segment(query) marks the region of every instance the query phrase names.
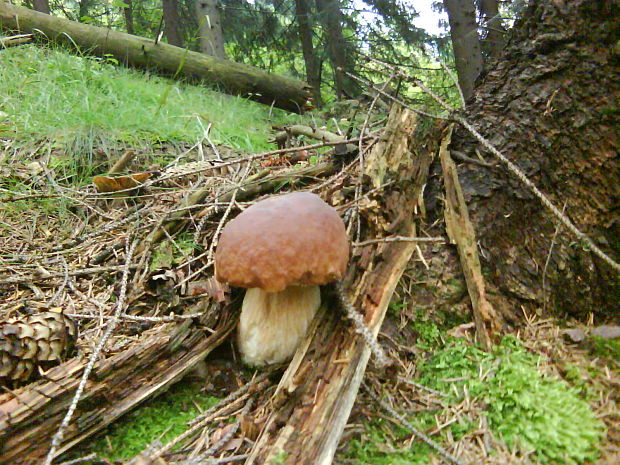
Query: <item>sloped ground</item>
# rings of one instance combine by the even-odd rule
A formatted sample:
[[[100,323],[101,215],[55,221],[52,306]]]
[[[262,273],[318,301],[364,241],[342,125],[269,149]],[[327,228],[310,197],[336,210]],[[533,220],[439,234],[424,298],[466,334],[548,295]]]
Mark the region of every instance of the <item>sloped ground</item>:
[[[197,92],[164,83],[147,98],[134,95],[119,106],[132,104],[135,110],[150,101],[150,112],[161,114],[152,120],[133,113],[125,120],[112,109],[97,121],[98,106],[90,106],[86,127],[79,125],[80,114],[70,126],[72,106],[53,111],[58,102],[33,112],[44,98],[57,92],[42,75],[45,66],[64,78],[72,74],[60,63],[66,60],[79,71],[62,86],[81,85],[82,62],[58,54],[49,63],[41,55],[26,80],[12,75],[13,90],[2,99],[0,168],[2,208],[0,212],[0,315],[2,319],[59,308],[80,324],[76,356],[85,360],[94,352],[121,300],[121,321],[104,345],[102,353],[109,357],[140,341],[144,333],[181,326],[229,300],[211,280],[214,239],[225,222],[262,195],[301,189],[326,194],[345,219],[351,218],[355,204],[356,162],[329,154],[326,149],[268,154],[268,110],[258,112],[253,104],[248,117],[242,102],[226,97],[226,103],[237,102],[229,115],[225,104],[214,112],[224,120],[237,121],[234,134],[214,119],[212,131],[182,132],[176,125],[164,138],[162,121],[195,117],[187,95],[177,104],[184,109],[173,116],[157,109],[172,102],[172,95]],[[418,440],[395,416],[402,415],[464,463],[618,463],[618,346],[612,342],[589,339],[579,346],[565,342],[555,321],[517,310],[518,330],[490,355],[473,347],[468,296],[455,251],[443,244],[422,245],[402,279],[379,340],[397,362],[396,372],[388,375],[370,368],[334,462],[380,464],[441,463],[439,455]],[[147,433],[128,416],[116,421],[141,432],[132,437],[123,428],[103,434],[93,449],[101,457],[129,458],[151,443],[156,450],[172,438],[162,433],[188,421],[188,415],[209,408],[211,397],[223,398],[246,385],[255,403],[248,407],[246,394],[220,402],[222,409],[174,452],[163,455],[168,464],[207,454],[217,457],[244,456],[256,435],[255,426],[244,421],[250,408],[256,418],[268,412],[278,373],[252,385],[252,373],[236,362],[230,339],[208,357],[202,371],[180,383],[188,389],[177,416],[161,415],[162,406],[131,414],[149,425],[161,424]],[[141,189],[115,193],[98,193],[91,176],[102,174],[129,149],[136,154],[122,171],[150,175]],[[18,51],[0,52],[1,73],[17,73],[28,61]],[[444,236],[439,202],[428,210],[428,235]],[[128,245],[138,243],[130,259],[127,297],[122,301],[123,270],[129,258]],[[109,64],[92,64],[94,75],[116,72]],[[112,97],[131,92],[122,86],[105,90]],[[72,454],[78,457],[92,452],[79,445]],[[45,83],[36,96],[32,89],[37,81]],[[246,151],[265,152],[252,160]],[[211,118],[199,117],[205,131]],[[115,129],[104,125],[119,120],[123,122]],[[123,132],[133,119],[137,126]],[[170,221],[179,226],[162,229]],[[108,78],[96,85],[105,89]],[[60,115],[56,123],[43,125]]]

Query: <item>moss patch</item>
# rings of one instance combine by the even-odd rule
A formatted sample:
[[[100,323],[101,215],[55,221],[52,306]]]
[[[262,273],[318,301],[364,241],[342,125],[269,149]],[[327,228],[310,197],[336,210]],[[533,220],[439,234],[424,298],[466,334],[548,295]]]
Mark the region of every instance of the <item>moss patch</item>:
[[[559,463],[569,465],[575,465],[597,460],[600,441],[604,433],[604,426],[596,417],[585,400],[580,397],[579,390],[558,379],[542,375],[537,368],[540,358],[526,351],[518,339],[506,336],[493,353],[488,353],[459,341],[454,341],[421,366],[421,383],[451,393],[451,402],[456,403],[461,399],[465,388],[469,395],[487,406],[485,411],[490,427],[496,436],[512,447],[518,447],[525,451],[533,451],[539,463]]]
[[[418,441],[412,447],[410,440],[412,434],[408,429],[382,419],[373,419],[364,423],[365,429],[360,439],[353,439],[348,445],[346,457],[355,459],[357,464],[362,465],[425,465],[430,463],[430,457],[433,451],[429,446]],[[431,414],[423,414],[409,419],[414,426],[423,430],[430,427],[434,426],[434,420]]]
[[[89,449],[97,454],[110,460],[122,460],[131,458],[141,452],[147,445],[156,440],[160,441],[164,444],[185,431],[187,422],[216,403],[218,399],[206,396],[200,392],[201,386],[197,384],[189,384],[182,381],[173,386],[169,391],[124,416],[96,438]]]

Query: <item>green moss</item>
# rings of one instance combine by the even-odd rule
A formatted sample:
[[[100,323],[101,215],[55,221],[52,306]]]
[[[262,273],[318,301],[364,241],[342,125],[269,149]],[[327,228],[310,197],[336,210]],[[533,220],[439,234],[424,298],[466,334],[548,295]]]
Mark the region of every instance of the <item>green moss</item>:
[[[365,430],[361,438],[350,441],[346,453],[346,457],[355,459],[357,464],[362,465],[425,465],[429,463],[432,449],[427,445],[416,440],[411,447],[403,443],[411,437],[412,433],[407,429],[381,419],[375,419],[365,422]],[[431,414],[423,414],[409,419],[416,427],[422,430],[434,426],[434,420]]]
[[[496,436],[503,439],[508,445],[533,452],[540,463],[559,463],[567,465],[580,464],[595,460],[598,455],[597,447],[604,433],[604,426],[595,416],[586,401],[579,396],[579,390],[558,379],[542,375],[537,369],[538,357],[527,352],[515,337],[506,337],[493,353],[488,353],[459,341],[455,341],[436,353],[431,359],[420,367],[422,384],[451,393],[451,403],[458,402],[465,388],[470,396],[482,401],[487,405],[486,414],[490,426]]]
[[[100,456],[112,460],[121,460],[130,458],[141,452],[147,445],[156,440],[166,443],[186,430],[186,423],[200,413],[199,407],[204,411],[216,403],[218,399],[200,394],[200,385],[181,382],[173,386],[169,391],[122,417],[95,439],[90,447],[90,452],[95,452]]]
[[[594,336],[592,338],[590,351],[592,355],[602,358],[607,359],[613,360],[620,361],[620,340],[614,339],[606,339]]]

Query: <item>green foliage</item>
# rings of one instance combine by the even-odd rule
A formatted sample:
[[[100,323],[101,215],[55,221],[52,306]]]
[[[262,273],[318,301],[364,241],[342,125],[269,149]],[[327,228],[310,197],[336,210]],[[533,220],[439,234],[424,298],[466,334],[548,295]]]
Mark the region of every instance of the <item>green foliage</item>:
[[[416,346],[423,350],[431,350],[441,345],[441,333],[436,323],[432,321],[421,312],[417,312],[417,317],[413,320],[411,324],[416,332],[417,333]]]
[[[269,150],[266,138],[270,128],[270,108],[239,98],[226,95],[198,86],[185,85],[166,79],[115,66],[107,59],[73,56],[60,50],[47,49],[31,46],[25,46],[4,50],[0,56],[0,111],[12,124],[0,126],[0,135],[18,140],[51,138],[71,149],[77,144],[82,151],[88,152],[93,150],[82,143],[86,140],[101,139],[136,144],[142,141],[176,141],[193,142],[203,135],[203,127],[212,124],[210,136],[214,143],[226,144],[247,151]],[[284,112],[275,111],[276,118],[286,119]]]
[[[154,271],[171,267],[176,264],[180,263],[190,255],[190,254],[200,246],[194,242],[192,235],[188,232],[184,232],[174,238],[174,245],[169,241],[163,241],[156,247],[149,266],[149,271],[153,272]]]
[[[200,413],[199,408],[204,411],[216,403],[218,399],[200,394],[200,385],[181,382],[175,385],[166,393],[121,418],[94,440],[90,447],[90,451],[110,460],[122,460],[130,458],[142,451],[147,445],[156,440],[166,443],[186,430],[186,423]]]
[[[457,340],[439,351],[427,362],[421,366],[421,383],[451,393],[451,402],[457,402],[465,390],[473,397],[483,401],[487,407],[486,413],[491,429],[508,444],[528,451],[533,450],[539,463],[581,464],[596,459],[598,444],[604,432],[604,428],[585,401],[578,394],[578,390],[557,379],[543,375],[536,369],[540,358],[527,352],[515,337],[506,337],[493,353],[488,353]]]

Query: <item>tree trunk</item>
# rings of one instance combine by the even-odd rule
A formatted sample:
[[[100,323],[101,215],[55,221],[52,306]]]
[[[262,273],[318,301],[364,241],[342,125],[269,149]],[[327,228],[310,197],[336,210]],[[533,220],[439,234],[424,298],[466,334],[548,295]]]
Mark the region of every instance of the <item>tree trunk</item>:
[[[449,19],[451,39],[453,47],[455,62],[459,84],[465,100],[469,100],[473,94],[474,85],[476,79],[483,69],[483,62],[479,38],[477,30],[476,15],[476,10],[472,0],[444,0],[444,5],[447,11]]]
[[[620,223],[617,216],[620,203],[620,171],[618,162],[619,128],[617,105],[620,95],[618,38],[619,6],[613,2],[578,0],[550,2],[539,0],[531,3],[514,27],[514,35],[506,48],[504,58],[486,76],[466,114],[467,119],[530,178],[581,231],[587,234],[611,257],[618,261],[620,248]],[[592,314],[603,319],[618,318],[618,273],[591,252],[563,228],[558,228],[558,222],[517,178],[502,167],[491,169],[463,163],[459,171],[487,267],[493,272],[494,281],[506,294],[518,298],[521,304],[529,303],[535,309],[547,308],[566,314],[585,316]],[[452,148],[475,158],[476,149],[486,152],[461,128],[453,138]]]
[[[310,19],[310,10],[309,6],[305,0],[295,0],[296,8],[296,14],[298,25],[300,40],[302,47],[306,71],[306,78],[312,89],[313,99],[315,106],[320,108],[322,105],[321,88],[321,64],[315,50],[313,43],[313,32]]]
[[[169,44],[180,47],[183,47],[183,40],[180,28],[180,22],[178,12],[177,0],[162,0],[164,24],[164,31]]]
[[[498,7],[498,0],[480,0],[480,8],[483,18],[485,29],[485,37],[482,42],[482,47],[489,56],[496,58],[500,55],[505,43],[505,36],[506,30],[502,23]]]
[[[134,28],[133,15],[133,7],[132,0],[123,0],[125,5],[126,5],[123,9],[124,16],[126,28],[128,34],[134,34],[135,30]]]
[[[49,14],[51,13],[49,2],[49,0],[33,0],[32,5],[34,10],[42,13]]]
[[[27,33],[32,33],[44,40],[57,40],[70,46],[77,45],[83,52],[101,56],[110,54],[123,63],[140,68],[157,68],[165,74],[181,75],[191,79],[209,82],[230,93],[244,95],[263,103],[296,112],[302,112],[308,108],[310,95],[307,85],[300,81],[265,72],[253,67],[224,60],[189,51],[163,43],[154,44],[152,40],[106,29],[78,23],[65,19],[43,14],[4,2],[0,2],[0,29],[17,30]]]
[[[346,71],[352,71],[347,58],[347,53],[348,47],[342,32],[342,16],[339,0],[316,0],[317,11],[324,30],[324,35],[330,59],[334,72],[335,89],[338,98],[348,98],[356,96],[359,92],[359,87],[354,80],[350,78],[346,75]]]
[[[199,26],[200,40],[200,49],[203,53],[223,59],[227,59],[224,47],[224,38],[221,25],[220,13],[217,0],[196,0],[195,5],[197,20]]]

